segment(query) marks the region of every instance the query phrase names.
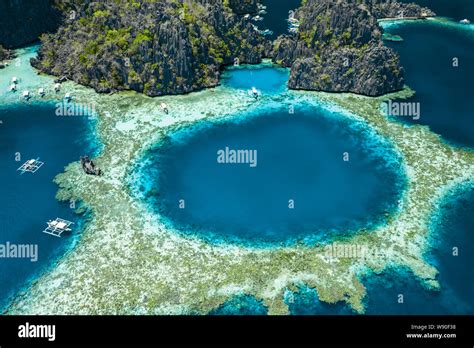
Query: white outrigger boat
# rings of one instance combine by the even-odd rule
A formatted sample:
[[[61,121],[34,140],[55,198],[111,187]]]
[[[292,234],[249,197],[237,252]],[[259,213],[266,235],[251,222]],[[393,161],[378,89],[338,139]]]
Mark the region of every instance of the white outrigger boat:
[[[161,103],[160,106],[163,111],[167,114],[168,114],[169,110],[167,104],[163,103]]]
[[[61,237],[62,233],[71,231],[73,230],[69,227],[73,224],[73,222],[66,220],[58,218],[54,219],[56,220],[49,220],[47,223],[47,228],[43,231],[44,233],[52,235],[56,237]]]
[[[39,157],[36,159],[31,159],[22,164],[17,170],[21,172],[21,174],[23,174],[27,172],[32,173],[34,173],[45,164],[41,160],[40,162]]]
[[[248,91],[248,94],[253,97],[253,98],[258,99],[258,98],[261,94],[260,91],[259,91],[254,87],[252,87],[251,90]]]

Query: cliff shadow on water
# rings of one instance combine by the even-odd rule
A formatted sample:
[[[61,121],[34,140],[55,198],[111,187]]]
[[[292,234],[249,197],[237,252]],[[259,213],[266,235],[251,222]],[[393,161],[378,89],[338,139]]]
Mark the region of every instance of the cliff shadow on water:
[[[62,12],[55,7],[55,0],[2,0],[0,4],[0,44],[7,48],[15,48],[27,45],[37,41],[40,35],[44,33],[56,31],[61,23],[63,16]]]

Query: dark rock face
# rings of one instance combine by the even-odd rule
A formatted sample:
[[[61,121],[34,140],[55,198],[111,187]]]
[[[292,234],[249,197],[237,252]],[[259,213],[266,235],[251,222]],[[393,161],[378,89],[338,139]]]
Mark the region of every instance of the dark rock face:
[[[12,58],[10,51],[5,49],[0,45],[0,69],[1,69],[5,68],[5,64],[7,64],[3,62]]]
[[[101,169],[97,167],[91,159],[87,156],[81,156],[80,159],[81,165],[85,173],[91,175],[101,175],[102,173]]]
[[[390,49],[382,45],[378,46],[373,45],[365,49],[361,52],[347,47],[341,48],[337,50],[327,52],[319,61],[311,58],[297,59],[292,67],[292,72],[290,76],[289,85],[296,89],[315,90],[337,92],[345,92],[350,91],[365,95],[374,96],[380,95],[392,90],[402,89],[403,85],[403,71],[398,65],[398,61]]]
[[[219,67],[232,63],[237,59],[242,63],[259,63],[264,53],[265,40],[253,27],[250,21],[237,14],[221,0],[196,0],[184,3],[168,0],[158,2],[150,0],[135,2],[124,0],[106,0],[99,2],[85,2],[70,0],[62,3],[62,10],[68,12],[74,10],[76,14],[75,18],[68,18],[55,35],[47,35],[42,40],[42,45],[37,59],[32,59],[32,64],[41,71],[58,76],[65,76],[79,83],[90,86],[100,92],[128,89],[139,91],[151,96],[184,93],[219,84]],[[240,11],[247,10],[255,1],[241,1],[242,6],[235,6],[239,2],[235,0],[233,7]]]
[[[229,6],[235,13],[240,14],[253,13],[257,12],[257,8],[258,2],[257,0],[229,0]]]
[[[282,36],[275,41],[271,58],[276,62],[291,68],[290,80],[288,84],[290,88],[337,92],[352,92],[371,96],[375,96],[404,88],[403,70],[400,66],[398,55],[392,50],[384,46],[381,39],[382,29],[378,26],[376,17],[370,10],[372,6],[358,1],[324,0],[309,0],[296,11],[295,17],[300,23],[298,34]]]
[[[402,17],[407,18],[422,18],[436,16],[436,14],[428,8],[419,6],[419,5],[412,3],[399,3],[395,1],[379,0],[373,2],[373,7],[372,5],[371,12],[378,18],[398,18]]]
[[[60,23],[61,15],[60,11],[54,8],[53,4],[53,0],[0,0],[0,44],[7,48],[14,48],[28,44],[37,40],[40,34],[47,32],[52,32],[56,30]]]
[[[9,58],[9,51],[5,49],[0,45],[0,62],[4,60],[10,59]]]

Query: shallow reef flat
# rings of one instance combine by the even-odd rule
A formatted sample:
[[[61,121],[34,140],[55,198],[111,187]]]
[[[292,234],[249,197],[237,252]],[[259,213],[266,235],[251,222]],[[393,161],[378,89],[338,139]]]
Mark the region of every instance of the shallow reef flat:
[[[446,28],[454,29],[459,30],[469,31],[474,33],[474,24],[463,24],[455,21],[450,18],[438,16],[436,17],[429,17],[425,19],[382,19],[378,20],[379,25],[386,30],[394,29],[401,26],[406,25],[435,25],[442,26]]]
[[[289,309],[283,298],[287,289],[297,291],[302,283],[316,290],[321,301],[332,303],[344,301],[357,313],[365,313],[363,301],[366,290],[361,280],[364,275],[381,272],[390,267],[405,267],[429,289],[438,290],[437,270],[421,256],[430,249],[429,219],[449,190],[460,184],[471,184],[474,177],[474,152],[449,146],[426,127],[418,126],[407,127],[382,115],[380,103],[391,98],[407,98],[414,92],[409,89],[377,98],[364,97],[351,94],[333,94],[316,92],[288,91],[272,96],[264,96],[255,101],[246,94],[223,86],[182,96],[151,98],[130,92],[101,96],[90,89],[69,82],[62,85],[63,92],[71,92],[77,103],[96,103],[98,113],[97,133],[104,148],[95,161],[105,174],[99,177],[84,175],[78,161],[71,164],[55,178],[60,188],[57,195],[58,200],[76,200],[93,212],[79,243],[61,259],[55,267],[35,281],[28,290],[18,295],[5,314],[205,314],[237,295],[251,295],[268,307],[268,314],[289,314]],[[255,248],[232,245],[211,245],[197,238],[185,237],[167,228],[156,214],[152,214],[131,188],[134,178],[133,168],[147,150],[179,127],[188,127],[200,120],[222,120],[243,117],[262,107],[268,108],[300,103],[327,107],[364,122],[376,132],[391,141],[404,160],[400,165],[408,177],[408,186],[396,212],[388,218],[388,223],[372,231],[364,230],[337,243],[347,246],[366,245],[379,256],[363,258],[329,258],[323,247],[300,244],[270,248]],[[159,106],[164,102],[170,108],[166,115]]]

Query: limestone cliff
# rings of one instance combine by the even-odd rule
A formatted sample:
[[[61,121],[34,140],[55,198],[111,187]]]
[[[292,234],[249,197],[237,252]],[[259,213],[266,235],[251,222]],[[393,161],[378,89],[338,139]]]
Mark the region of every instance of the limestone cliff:
[[[139,91],[151,96],[184,93],[219,84],[220,68],[224,65],[233,63],[236,58],[241,63],[260,63],[264,49],[264,39],[239,12],[252,10],[257,2],[246,0],[239,1],[205,0],[179,1],[167,0],[158,2],[153,0],[138,1],[118,0],[106,0],[99,2],[82,2],[69,0],[61,3],[62,10],[68,13],[74,10],[75,16],[68,16],[56,34],[43,36],[38,58],[32,61],[33,65],[43,72],[59,76],[65,76],[79,83],[90,86],[100,92],[105,92],[128,89]]]
[[[399,63],[399,56],[392,50],[384,46],[381,38],[382,30],[378,25],[372,5],[361,1],[341,0],[308,0],[296,11],[295,18],[299,26],[298,33],[279,37],[275,42],[272,57],[275,62],[291,68],[289,88],[337,92],[352,92],[372,96],[376,96],[403,88],[404,82],[404,72]]]

